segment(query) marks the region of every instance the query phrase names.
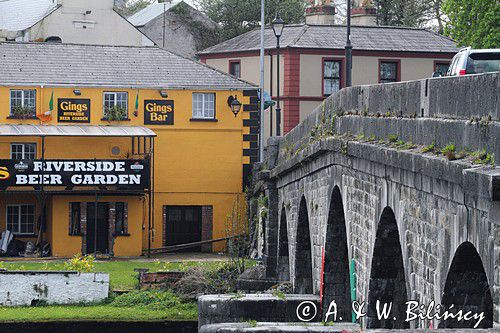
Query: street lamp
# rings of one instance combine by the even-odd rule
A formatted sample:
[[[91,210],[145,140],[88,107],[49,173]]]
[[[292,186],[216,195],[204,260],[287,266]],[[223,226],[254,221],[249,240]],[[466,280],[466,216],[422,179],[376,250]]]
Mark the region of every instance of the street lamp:
[[[352,84],[352,46],[350,37],[351,33],[351,0],[347,0],[347,39],[345,47],[346,67],[346,87],[350,87]]]
[[[242,103],[238,101],[237,96],[230,96],[228,99],[228,103],[231,108],[231,110],[235,117],[237,116],[241,109],[242,105]]]
[[[281,125],[281,119],[280,96],[280,38],[282,34],[285,24],[281,18],[278,12],[276,16],[272,22],[272,26],[274,34],[277,40],[277,93],[276,124],[276,136],[281,136],[281,131],[280,129]]]

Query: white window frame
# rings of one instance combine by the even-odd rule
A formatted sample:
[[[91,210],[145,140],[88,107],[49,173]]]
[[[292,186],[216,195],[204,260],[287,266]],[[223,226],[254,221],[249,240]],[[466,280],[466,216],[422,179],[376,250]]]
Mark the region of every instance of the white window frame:
[[[103,113],[104,119],[106,116],[106,95],[113,95],[113,107],[117,105],[117,103],[118,97],[117,99],[118,94],[126,94],[125,104],[124,109],[127,110],[127,119],[128,117],[128,101],[129,95],[128,97],[128,92],[124,91],[116,91],[114,92],[110,91],[108,92],[104,92],[103,95]]]
[[[9,204],[7,205],[6,206],[6,230],[8,230],[17,235],[34,235],[35,233],[35,226],[36,210],[35,205],[31,204]],[[21,212],[23,206],[29,206],[33,208],[33,218],[32,222],[33,226],[33,232],[20,232],[21,228],[21,224],[22,216]],[[18,211],[18,217],[17,226],[18,230],[17,232],[9,229],[9,208],[13,208],[11,207],[17,207]]]
[[[215,119],[216,113],[216,94],[214,93],[197,92],[192,94],[192,118],[195,119]],[[207,100],[206,101],[207,96],[213,96],[213,109],[206,112],[205,108]],[[194,97],[196,96],[202,96],[201,105],[201,115],[198,111],[198,105],[194,104],[200,102]],[[197,111],[196,113],[194,112]],[[212,111],[211,113],[209,112]]]
[[[10,101],[10,105],[9,114],[12,115],[12,110],[13,106],[12,99],[13,101],[12,94],[12,93],[19,92],[21,93],[21,106],[25,108],[25,94],[28,92],[32,92],[34,93],[33,98],[33,107],[32,105],[33,111],[33,117],[36,113],[36,89],[12,89],[11,88],[9,97]]]
[[[21,146],[22,148],[21,150],[22,158],[20,159],[25,160],[29,160],[36,159],[37,153],[37,144],[35,143],[11,143],[10,146],[10,158],[13,159],[14,159],[13,146]],[[26,157],[27,151],[26,153],[26,148],[29,144],[30,145],[34,146],[34,154],[33,158],[28,158]]]

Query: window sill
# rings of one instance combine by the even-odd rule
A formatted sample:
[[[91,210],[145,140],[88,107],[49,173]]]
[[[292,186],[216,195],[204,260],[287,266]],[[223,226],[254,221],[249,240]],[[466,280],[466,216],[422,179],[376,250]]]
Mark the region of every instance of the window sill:
[[[117,120],[112,120],[105,118],[101,118],[101,121],[119,122],[122,121],[132,121],[130,120],[132,119],[128,118]]]
[[[11,115],[10,115],[6,117],[6,119],[10,119],[27,120],[31,120],[38,119],[35,115],[28,117],[23,117]]]
[[[36,234],[27,234],[11,233],[17,238],[34,238],[39,236]]]
[[[212,118],[206,118],[208,119],[202,118],[191,118],[190,121],[195,122],[218,122],[218,119]]]

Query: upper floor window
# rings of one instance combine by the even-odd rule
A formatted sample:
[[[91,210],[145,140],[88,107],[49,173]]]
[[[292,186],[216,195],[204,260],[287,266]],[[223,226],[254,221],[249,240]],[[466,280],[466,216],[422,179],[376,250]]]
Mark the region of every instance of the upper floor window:
[[[398,82],[400,73],[399,72],[399,62],[395,61],[381,61],[379,65],[379,83],[383,83]]]
[[[323,60],[323,96],[328,96],[340,90],[341,86],[341,60]]]
[[[104,92],[104,118],[108,120],[123,120],[128,118],[128,92]]]
[[[36,112],[36,90],[10,90],[10,114],[15,117],[24,118],[34,117]]]
[[[192,117],[195,119],[215,119],[215,93],[193,93],[193,106]]]
[[[35,209],[34,205],[24,204],[18,205],[7,205],[7,229],[13,233],[18,234],[34,234],[35,230]]]
[[[36,157],[36,143],[12,143],[11,146],[11,159],[18,160],[34,160]]]
[[[234,76],[240,78],[241,76],[241,62],[239,61],[230,61],[229,66],[229,73]]]

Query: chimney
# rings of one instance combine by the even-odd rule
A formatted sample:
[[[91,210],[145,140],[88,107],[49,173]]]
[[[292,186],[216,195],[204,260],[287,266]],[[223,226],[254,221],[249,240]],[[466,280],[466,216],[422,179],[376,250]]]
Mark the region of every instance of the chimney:
[[[351,11],[351,21],[353,25],[364,26],[377,26],[377,11],[374,5],[372,0],[363,0],[361,1],[357,1],[357,3]]]
[[[309,0],[310,5],[306,9],[306,24],[315,25],[331,25],[335,24],[335,7],[331,4],[331,0]]]

